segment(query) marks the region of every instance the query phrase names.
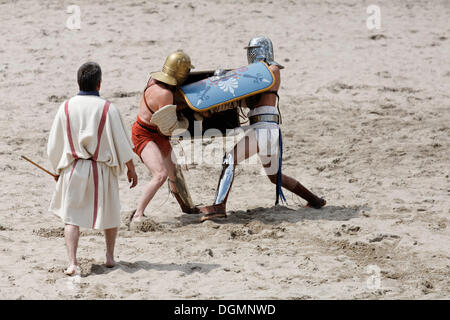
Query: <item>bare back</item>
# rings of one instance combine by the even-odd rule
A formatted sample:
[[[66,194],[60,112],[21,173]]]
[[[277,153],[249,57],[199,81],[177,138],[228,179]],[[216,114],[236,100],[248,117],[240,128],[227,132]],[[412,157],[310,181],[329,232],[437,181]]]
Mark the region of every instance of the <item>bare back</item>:
[[[165,85],[155,80],[151,79],[148,84],[141,99],[139,109],[138,117],[146,124],[150,125],[151,118],[153,113],[159,109],[167,105],[173,104],[174,96],[171,90]]]

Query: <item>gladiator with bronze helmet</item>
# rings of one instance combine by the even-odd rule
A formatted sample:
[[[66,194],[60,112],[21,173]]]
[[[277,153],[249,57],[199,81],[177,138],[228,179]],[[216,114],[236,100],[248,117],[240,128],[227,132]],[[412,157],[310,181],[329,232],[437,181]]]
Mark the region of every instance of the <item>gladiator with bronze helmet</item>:
[[[177,50],[167,57],[161,71],[151,73],[141,99],[137,118],[132,128],[132,141],[134,145],[134,150],[151,173],[152,178],[147,184],[135,210],[130,218],[130,222],[140,221],[145,217],[144,211],[158,190],[169,177],[170,189],[177,200],[183,212],[188,213],[198,213],[198,209],[193,204],[184,179],[180,166],[176,164],[176,160],[172,152],[170,141],[171,136],[187,129],[188,121],[178,112],[175,102],[175,94],[178,87],[185,81],[193,67],[189,56],[181,50]]]

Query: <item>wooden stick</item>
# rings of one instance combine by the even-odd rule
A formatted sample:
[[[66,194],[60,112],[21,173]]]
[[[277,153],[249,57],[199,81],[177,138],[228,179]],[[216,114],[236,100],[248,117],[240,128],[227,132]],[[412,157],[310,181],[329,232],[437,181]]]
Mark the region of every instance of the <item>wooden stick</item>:
[[[25,156],[23,155],[20,156],[25,160],[26,160],[34,165],[48,174],[54,177],[55,179],[58,178],[58,175],[54,174],[42,167]]]

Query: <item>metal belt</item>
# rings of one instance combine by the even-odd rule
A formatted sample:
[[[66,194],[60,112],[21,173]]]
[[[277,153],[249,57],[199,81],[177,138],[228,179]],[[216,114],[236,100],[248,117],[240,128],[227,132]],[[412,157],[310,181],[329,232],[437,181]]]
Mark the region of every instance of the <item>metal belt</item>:
[[[256,115],[249,117],[250,123],[251,124],[257,123],[260,122],[274,122],[278,124],[279,124],[279,115],[273,114],[259,114],[261,115]]]

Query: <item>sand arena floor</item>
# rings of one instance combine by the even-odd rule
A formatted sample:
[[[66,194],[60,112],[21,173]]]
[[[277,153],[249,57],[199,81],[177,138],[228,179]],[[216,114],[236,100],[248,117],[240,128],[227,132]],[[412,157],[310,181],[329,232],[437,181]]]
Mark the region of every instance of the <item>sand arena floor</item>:
[[[142,1],[103,1],[97,4],[81,0],[81,30],[66,29],[68,3],[57,1],[0,1],[0,169],[1,191],[0,218],[0,298],[13,299],[112,299],[395,299],[402,298],[425,299],[450,297],[449,175],[450,151],[450,33],[448,1],[377,1],[381,9],[381,30],[367,30],[367,3],[359,1],[184,1],[149,3]],[[139,186],[129,191],[124,175],[120,180],[123,222],[116,247],[118,266],[110,270],[104,267],[104,237],[96,231],[83,230],[78,253],[83,275],[75,280],[63,276],[66,258],[61,220],[47,212],[55,182],[19,158],[22,153],[48,167],[45,150],[50,127],[58,105],[77,92],[76,69],[87,60],[95,60],[103,67],[102,95],[118,106],[129,129],[135,120],[141,94],[150,72],[159,69],[168,53],[180,47],[190,55],[197,70],[244,66],[246,62],[244,47],[252,36],[265,34],[273,40],[276,60],[285,65],[280,92],[284,139],[284,171],[327,199],[328,205],[320,211],[304,208],[305,202],[288,194],[288,206],[274,207],[274,188],[256,165],[240,165],[228,202],[228,220],[198,224],[198,217],[182,214],[174,198],[162,187],[145,213],[152,218],[135,231],[127,230],[126,220],[151,175],[136,157]],[[220,169],[221,152],[213,163],[191,163],[185,175],[195,202],[207,204],[213,200]]]

